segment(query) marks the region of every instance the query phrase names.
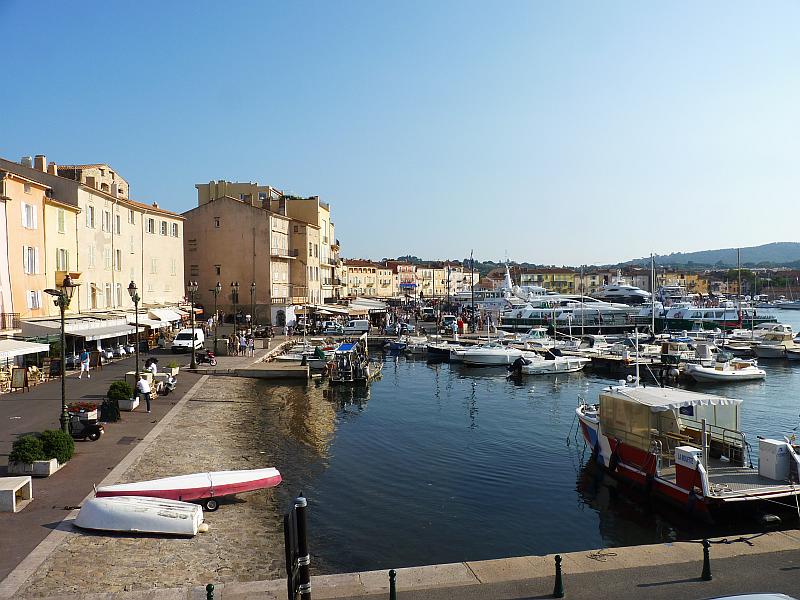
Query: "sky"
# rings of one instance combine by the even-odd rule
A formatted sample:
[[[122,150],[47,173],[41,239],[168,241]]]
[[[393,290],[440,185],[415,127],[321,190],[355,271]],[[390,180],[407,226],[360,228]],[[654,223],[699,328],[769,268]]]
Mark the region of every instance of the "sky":
[[[0,156],[12,160],[40,153],[61,164],[107,162],[129,181],[132,198],[182,213],[196,205],[195,184],[212,180],[255,181],[298,195],[318,195],[330,204],[343,256],[377,259],[407,254],[428,258],[505,259],[559,265],[610,263],[648,255],[797,240],[800,141],[800,2],[692,2],[446,1],[192,2],[139,0],[135,2],[0,0],[0,36],[6,57],[0,104]]]

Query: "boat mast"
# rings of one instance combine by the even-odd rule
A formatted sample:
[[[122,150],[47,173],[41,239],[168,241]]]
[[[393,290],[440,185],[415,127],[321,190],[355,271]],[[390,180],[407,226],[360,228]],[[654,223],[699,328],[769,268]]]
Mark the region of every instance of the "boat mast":
[[[651,333],[655,335],[655,272],[654,257],[651,252]]]
[[[584,265],[581,268],[581,336],[584,337],[585,306],[584,297],[585,293],[584,276]]]
[[[474,282],[474,265],[473,250],[471,250],[470,257],[471,279],[471,311],[470,322],[472,331],[474,331],[475,313],[475,305]]]

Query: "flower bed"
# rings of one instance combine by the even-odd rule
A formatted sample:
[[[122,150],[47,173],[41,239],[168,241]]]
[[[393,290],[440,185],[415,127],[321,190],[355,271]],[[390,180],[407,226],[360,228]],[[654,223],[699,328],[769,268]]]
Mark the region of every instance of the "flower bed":
[[[97,405],[89,402],[73,402],[68,405],[68,411],[70,414],[79,415],[82,420],[96,420],[98,417]]]

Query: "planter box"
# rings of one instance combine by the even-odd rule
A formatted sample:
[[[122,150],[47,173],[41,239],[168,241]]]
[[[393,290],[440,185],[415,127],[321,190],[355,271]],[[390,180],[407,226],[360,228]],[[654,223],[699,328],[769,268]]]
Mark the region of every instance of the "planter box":
[[[120,411],[127,411],[129,412],[135,410],[139,405],[139,399],[140,398],[136,397],[131,399],[125,400],[118,400]]]
[[[180,367],[168,367],[163,370],[163,372],[168,374],[174,377],[178,375],[179,373]]]
[[[56,472],[65,465],[58,463],[56,458],[48,460],[38,461],[30,463],[9,462],[7,469],[9,475],[28,475],[36,477],[48,477]]]
[[[125,374],[125,381],[135,390],[138,379],[136,372],[130,371]],[[140,372],[141,375],[145,375],[145,379],[152,385],[152,373],[148,371]]]
[[[79,416],[83,420],[98,420],[98,410],[96,409],[92,411],[85,411],[81,412],[75,411],[76,412],[70,411],[69,414],[70,416],[75,415]]]

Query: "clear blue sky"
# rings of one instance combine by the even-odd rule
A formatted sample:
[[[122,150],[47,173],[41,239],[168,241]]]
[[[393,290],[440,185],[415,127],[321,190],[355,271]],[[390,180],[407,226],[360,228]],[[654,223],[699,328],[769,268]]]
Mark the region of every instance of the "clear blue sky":
[[[800,3],[794,2],[414,2],[163,2],[39,2],[0,0],[0,30],[4,51],[0,156],[12,159],[40,153],[60,163],[108,162],[130,181],[134,198],[184,212],[196,203],[194,184],[215,179],[255,181],[331,202],[344,256],[377,258],[412,253],[425,258],[467,256],[473,247],[477,258],[572,264],[618,261],[643,255],[797,240],[800,137]]]

